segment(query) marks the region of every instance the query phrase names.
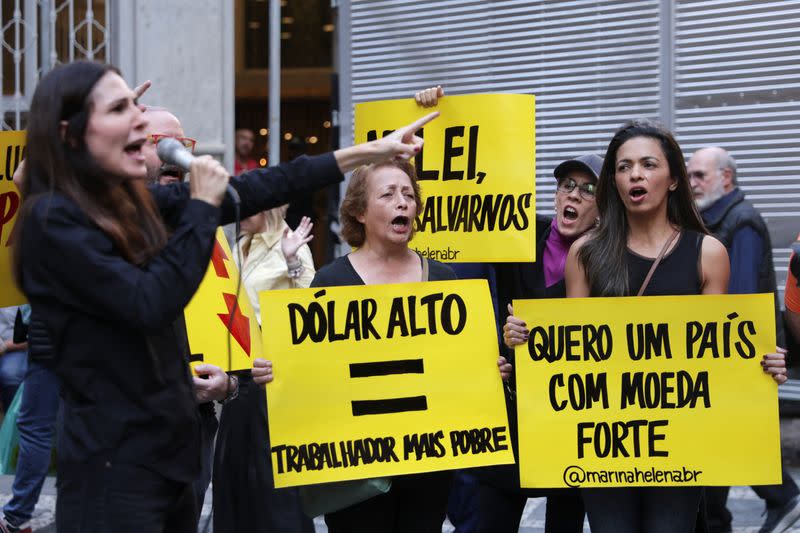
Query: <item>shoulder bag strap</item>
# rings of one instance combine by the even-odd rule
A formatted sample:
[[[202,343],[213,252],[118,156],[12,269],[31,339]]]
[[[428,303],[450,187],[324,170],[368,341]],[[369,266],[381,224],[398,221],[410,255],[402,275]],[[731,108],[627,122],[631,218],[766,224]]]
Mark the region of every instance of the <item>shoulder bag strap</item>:
[[[637,296],[642,296],[648,285],[657,267],[660,263],[672,243],[679,234],[679,230],[675,230],[665,243],[659,254],[653,263],[650,269],[637,294]]]
[[[425,282],[430,280],[429,279],[429,266],[428,259],[425,257],[421,257],[422,261],[422,274],[421,281]]]

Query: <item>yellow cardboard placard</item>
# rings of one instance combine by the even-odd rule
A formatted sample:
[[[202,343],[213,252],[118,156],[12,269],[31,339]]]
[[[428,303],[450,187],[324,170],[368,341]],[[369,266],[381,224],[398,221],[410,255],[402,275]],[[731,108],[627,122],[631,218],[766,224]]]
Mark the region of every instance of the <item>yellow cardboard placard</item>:
[[[759,485],[781,483],[781,461],[776,383],[760,369],[762,355],[776,351],[773,294],[747,295],[677,296],[514,301],[514,311],[530,329],[529,342],[515,348],[521,479],[523,487],[567,487]]]
[[[503,390],[497,366],[498,350],[493,309],[487,283],[483,280],[264,291],[260,295],[264,331],[264,352],[274,362],[274,381],[267,386],[270,440],[275,486],[280,487],[512,463]]]
[[[208,363],[216,365],[226,371],[252,368],[252,360],[262,355],[261,333],[254,310],[243,286],[239,289],[238,303],[232,321],[230,317],[236,301],[238,270],[223,230],[218,228],[212,257],[201,285],[184,311],[192,363]]]
[[[535,99],[533,95],[505,94],[445,96],[435,108],[421,108],[411,98],[363,103],[355,105],[355,142],[359,143],[380,137],[435,110],[442,114],[423,128],[424,147],[415,160],[423,198],[423,209],[417,216],[418,231],[410,244],[420,255],[446,262],[530,262],[535,260]]]
[[[8,307],[25,303],[26,299],[13,281],[11,256],[12,242],[11,237],[21,205],[20,193],[12,180],[13,174],[24,155],[26,136],[24,131],[5,131],[0,133],[0,300],[0,307]]]

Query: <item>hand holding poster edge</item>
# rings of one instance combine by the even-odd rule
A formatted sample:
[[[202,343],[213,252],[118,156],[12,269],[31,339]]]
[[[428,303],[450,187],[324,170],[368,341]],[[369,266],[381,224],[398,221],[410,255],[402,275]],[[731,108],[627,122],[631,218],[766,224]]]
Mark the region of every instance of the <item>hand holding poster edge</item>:
[[[415,133],[423,127],[423,126],[436,118],[440,115],[439,110],[428,114],[418,119],[406,126],[399,128],[387,136],[372,142],[381,148],[380,155],[396,152],[395,159],[407,160],[415,156],[422,148],[424,140]]]

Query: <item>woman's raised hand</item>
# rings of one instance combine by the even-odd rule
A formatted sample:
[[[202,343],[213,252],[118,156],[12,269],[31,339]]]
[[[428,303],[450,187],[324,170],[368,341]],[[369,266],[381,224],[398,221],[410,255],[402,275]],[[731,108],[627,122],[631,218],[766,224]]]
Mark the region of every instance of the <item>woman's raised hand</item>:
[[[281,248],[287,263],[293,263],[297,260],[296,255],[301,246],[310,242],[313,238],[312,230],[313,224],[309,217],[303,216],[297,227],[294,231],[287,227],[284,231],[281,241]]]
[[[209,155],[195,157],[190,166],[190,193],[192,198],[202,200],[214,206],[218,206],[222,203],[230,177],[228,173],[220,163]]]
[[[152,83],[150,80],[146,80],[146,81],[135,88],[133,90],[136,99],[140,98],[152,85]]]
[[[438,99],[444,96],[444,91],[440,84],[438,86],[422,90],[415,93],[415,100],[417,104],[423,107],[432,107],[438,105]]]
[[[524,343],[528,340],[529,331],[526,326],[525,322],[517,318],[513,314],[513,309],[510,303],[508,306],[508,310],[509,314],[506,320],[506,323],[503,328],[503,337],[504,343],[507,347],[511,348]]]
[[[773,378],[779,386],[788,380],[785,358],[787,351],[786,349],[780,347],[776,347],[776,353],[772,353],[764,355],[761,362],[762,370]]]
[[[421,118],[406,126],[400,128],[383,138],[372,142],[376,150],[377,162],[389,159],[407,160],[415,156],[421,149],[423,145],[423,138],[416,135],[416,132],[429,122],[439,116],[439,111],[428,114]]]

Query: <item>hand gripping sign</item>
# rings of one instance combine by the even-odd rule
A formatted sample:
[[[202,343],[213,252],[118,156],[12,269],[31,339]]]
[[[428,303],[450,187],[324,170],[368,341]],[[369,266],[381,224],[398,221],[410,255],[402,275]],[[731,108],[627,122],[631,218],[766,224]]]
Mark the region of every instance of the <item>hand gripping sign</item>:
[[[776,383],[760,369],[761,356],[775,351],[773,294],[754,295],[677,296],[514,301],[514,310],[530,329],[528,343],[515,348],[521,481],[523,487],[714,486],[775,484],[781,481],[780,450]]]
[[[265,291],[260,294],[264,331],[264,352],[274,363],[275,380],[267,386],[270,442],[275,486],[281,487],[500,464],[513,463],[502,385],[497,366],[498,353],[494,314],[486,281],[471,280],[404,284]]]
[[[25,142],[25,131],[0,132],[0,298],[0,307],[6,307],[24,304],[26,300],[13,281],[12,270],[11,251],[13,243],[12,236],[17,216],[21,207],[21,200],[19,192],[12,180],[13,174],[20,162],[24,158]]]
[[[252,360],[261,356],[261,334],[254,310],[243,287],[239,287],[238,301],[236,294],[239,274],[226,238],[221,228],[218,228],[212,256],[206,273],[197,291],[184,311],[192,363],[208,363],[216,365],[226,371],[252,368]],[[228,356],[230,349],[230,361]]]
[[[422,256],[448,262],[532,262],[535,258],[535,100],[533,95],[493,94],[444,97],[436,108],[442,114],[417,133],[425,139],[424,147],[414,160],[423,198],[423,208],[417,215],[417,233],[410,245]],[[429,112],[408,99],[363,103],[355,105],[355,142],[359,143],[381,137]]]

